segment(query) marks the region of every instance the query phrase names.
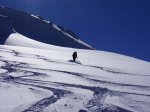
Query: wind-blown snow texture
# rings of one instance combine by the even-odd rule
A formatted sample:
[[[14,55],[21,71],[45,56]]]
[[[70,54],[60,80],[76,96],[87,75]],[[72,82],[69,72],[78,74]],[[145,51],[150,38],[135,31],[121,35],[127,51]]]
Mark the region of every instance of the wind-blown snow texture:
[[[49,44],[61,46],[66,47],[76,48],[85,49],[93,49],[92,47],[79,39],[77,35],[70,30],[65,29],[61,26],[52,23],[52,22],[45,20],[40,16],[35,16],[35,15],[9,8],[0,6],[0,11],[0,44],[4,44],[9,35],[16,32],[35,40]]]
[[[89,50],[83,50],[67,48],[58,47],[52,46],[52,49],[48,50],[43,50],[30,48],[9,46],[2,45],[0,48],[0,97],[1,101],[0,104],[0,110],[3,112],[72,112],[132,112],[150,112],[150,98],[150,63],[146,62],[133,58],[116,54],[106,52]],[[71,55],[74,50],[78,50],[79,59],[76,64],[71,61]]]

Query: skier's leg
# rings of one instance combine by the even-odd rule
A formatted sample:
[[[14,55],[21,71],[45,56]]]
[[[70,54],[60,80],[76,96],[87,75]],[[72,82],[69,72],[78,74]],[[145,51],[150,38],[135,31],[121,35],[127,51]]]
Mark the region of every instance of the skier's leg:
[[[75,62],[75,57],[73,57],[73,61]]]

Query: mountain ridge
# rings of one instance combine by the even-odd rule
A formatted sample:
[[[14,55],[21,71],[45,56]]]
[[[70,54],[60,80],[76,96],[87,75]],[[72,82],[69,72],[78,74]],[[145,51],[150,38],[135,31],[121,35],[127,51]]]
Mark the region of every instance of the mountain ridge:
[[[55,24],[49,21],[45,20],[40,16],[36,16],[30,13],[25,12],[23,11],[19,11],[15,9],[4,7],[1,6],[0,9],[0,19],[2,19],[2,16],[7,16],[5,17],[11,18],[11,20],[14,30],[19,33],[32,39],[49,44],[56,45],[64,47],[78,48],[81,49],[94,49],[89,45],[79,39],[79,38],[75,33],[70,30],[66,29],[61,26]],[[2,31],[0,35],[2,35],[3,32]],[[1,44],[5,44],[3,43],[1,42]],[[4,27],[7,27],[7,23],[6,26]],[[7,35],[6,37],[3,38],[7,38]],[[3,27],[0,28],[3,29]],[[7,30],[6,31],[7,33]]]

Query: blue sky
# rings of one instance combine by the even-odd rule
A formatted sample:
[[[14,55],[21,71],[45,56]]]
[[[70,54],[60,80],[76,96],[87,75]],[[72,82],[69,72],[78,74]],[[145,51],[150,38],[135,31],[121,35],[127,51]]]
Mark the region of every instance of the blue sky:
[[[50,20],[55,23],[63,26],[74,31],[80,38],[91,45],[97,49],[105,51],[109,51],[118,53],[138,58],[144,60],[150,61],[150,0],[0,0],[0,5],[11,7],[18,9],[24,10],[28,12],[42,16],[48,20]]]

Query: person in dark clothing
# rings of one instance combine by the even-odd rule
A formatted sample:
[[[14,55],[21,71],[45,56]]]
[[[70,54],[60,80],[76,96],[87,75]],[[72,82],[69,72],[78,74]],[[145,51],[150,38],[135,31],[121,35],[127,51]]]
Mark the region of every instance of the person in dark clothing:
[[[73,58],[74,63],[76,60],[77,57],[78,59],[77,54],[77,52],[73,52],[72,56]]]

